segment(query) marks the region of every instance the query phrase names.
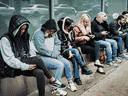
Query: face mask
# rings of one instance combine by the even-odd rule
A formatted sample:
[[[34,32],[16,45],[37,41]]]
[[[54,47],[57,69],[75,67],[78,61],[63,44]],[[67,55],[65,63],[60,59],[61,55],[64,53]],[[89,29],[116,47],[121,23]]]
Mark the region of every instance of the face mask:
[[[69,31],[73,30],[73,26],[69,27],[71,28],[68,28]]]

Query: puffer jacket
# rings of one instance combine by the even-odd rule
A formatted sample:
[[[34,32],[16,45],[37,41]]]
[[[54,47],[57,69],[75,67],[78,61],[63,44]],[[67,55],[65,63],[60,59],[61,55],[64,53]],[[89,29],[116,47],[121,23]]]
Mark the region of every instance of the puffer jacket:
[[[57,33],[58,37],[61,42],[61,54],[65,57],[69,57],[69,52],[67,50],[69,47],[68,42],[70,42],[72,47],[72,48],[76,48],[75,41],[75,32],[73,29],[71,33],[70,31],[71,37],[71,41],[68,37],[68,34],[65,33],[61,30],[60,29]]]

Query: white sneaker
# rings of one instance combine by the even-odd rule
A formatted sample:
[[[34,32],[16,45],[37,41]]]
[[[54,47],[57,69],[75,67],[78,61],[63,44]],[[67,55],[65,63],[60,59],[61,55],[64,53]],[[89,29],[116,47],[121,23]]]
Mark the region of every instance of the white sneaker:
[[[62,90],[63,89],[53,89],[51,93],[51,94],[61,96],[66,96],[68,93],[67,92]]]
[[[71,91],[75,92],[76,90],[77,92],[77,89],[74,84],[75,83],[71,82],[68,84],[68,88],[72,90]]]

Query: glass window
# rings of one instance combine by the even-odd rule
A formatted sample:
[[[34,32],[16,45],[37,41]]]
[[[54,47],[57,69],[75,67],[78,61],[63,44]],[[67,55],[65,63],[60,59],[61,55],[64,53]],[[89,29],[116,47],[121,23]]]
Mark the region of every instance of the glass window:
[[[4,33],[7,32],[10,19],[10,17],[14,14],[18,13],[26,17],[30,22],[30,29],[29,27],[30,38],[31,38],[33,34],[40,25],[41,24],[45,23],[49,18],[49,0],[19,0],[20,2],[19,4],[18,0],[9,0],[10,4],[9,2],[10,9],[9,7],[8,10],[0,10],[0,16],[1,22],[5,22],[2,24],[0,24],[0,32]],[[54,2],[54,18],[56,22],[61,18],[67,16],[71,17],[74,21],[74,25],[76,23],[81,15],[85,13],[90,15],[92,21],[94,19],[101,10],[101,0],[53,0]],[[113,13],[116,13],[121,14],[122,12],[127,10],[127,0],[104,0],[105,2],[104,10],[106,14],[110,14],[111,17]],[[6,6],[4,5],[0,3],[0,6]],[[3,29],[3,25],[4,27],[6,25],[7,27]],[[39,4],[36,8],[32,6],[34,6],[38,5]],[[7,29],[6,30],[6,31],[3,30]],[[109,22],[109,17],[108,20]],[[40,7],[40,11],[39,9]],[[42,9],[44,10],[41,10]]]

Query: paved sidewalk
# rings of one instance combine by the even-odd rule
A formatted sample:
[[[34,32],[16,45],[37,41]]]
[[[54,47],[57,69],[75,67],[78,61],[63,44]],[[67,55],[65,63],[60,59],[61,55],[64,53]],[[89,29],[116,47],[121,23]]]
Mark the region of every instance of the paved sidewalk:
[[[103,79],[99,81],[99,82],[89,89],[84,92],[81,96],[128,96],[128,61],[126,62],[119,67]]]
[[[68,92],[68,96],[82,96],[80,95],[85,96],[87,95],[85,95],[81,95],[85,93],[90,89],[94,87],[92,86],[96,86],[95,85],[106,77],[110,75],[108,74],[110,74],[116,70],[120,69],[120,65],[121,67],[127,60],[122,60],[121,58],[122,62],[123,63],[118,64],[119,66],[116,68],[111,67],[105,64],[104,65],[104,71],[107,73],[104,75],[100,74],[96,72],[97,67],[96,67],[92,64],[95,64],[93,62],[89,64],[88,63],[88,68],[92,70],[93,72],[93,74],[91,75],[84,75],[80,74],[81,76],[80,75],[83,84],[79,86],[75,84],[76,88],[77,86],[77,91],[76,92],[72,92],[67,88],[64,90]],[[48,84],[46,87],[46,96],[54,96],[56,95],[51,95],[51,91],[52,89]],[[63,83],[67,85],[68,83],[66,78],[64,76],[62,79],[62,83]],[[89,96],[97,96],[95,95],[88,95]],[[80,72],[81,74],[81,69]]]

